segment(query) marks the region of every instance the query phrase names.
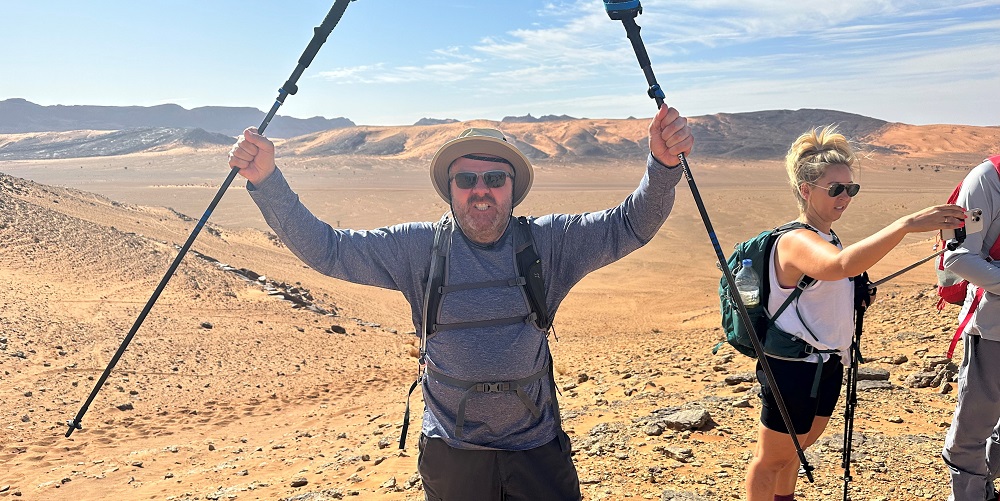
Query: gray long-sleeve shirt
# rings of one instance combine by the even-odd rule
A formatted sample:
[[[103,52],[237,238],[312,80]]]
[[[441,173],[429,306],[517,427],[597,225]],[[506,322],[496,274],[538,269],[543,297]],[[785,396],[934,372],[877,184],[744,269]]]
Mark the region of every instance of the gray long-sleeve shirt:
[[[422,309],[434,235],[434,222],[406,223],[368,231],[337,230],[313,216],[292,191],[278,169],[258,186],[247,183],[252,198],[261,210],[266,221],[293,253],[317,271],[343,280],[401,291],[410,305],[415,331],[422,332]],[[548,312],[553,315],[571,288],[588,273],[619,259],[651,240],[670,212],[682,169],[665,167],[649,155],[646,173],[636,190],[618,206],[598,212],[571,215],[555,214],[530,219],[532,236],[542,264]],[[542,446],[556,437],[558,426],[552,396],[555,390],[548,376],[529,383],[523,390],[542,413],[536,418],[514,391],[469,394],[462,437],[455,436],[456,411],[467,390],[428,378],[423,381],[425,407],[422,432],[430,437],[442,438],[454,448],[524,450]],[[462,381],[492,382],[517,380],[544,370],[550,358],[546,334],[529,322],[510,325],[443,330],[427,340],[427,364],[430,369]],[[497,244],[486,247],[470,242],[456,227],[448,257],[445,286],[511,278],[517,276],[513,243],[514,218]],[[439,323],[466,322],[527,315],[531,309],[521,286],[461,290],[444,295],[441,302]]]
[[[971,170],[963,182],[956,203],[968,209],[983,209],[983,231],[968,234],[964,242],[954,251],[946,252],[944,256],[944,267],[975,285],[984,289],[985,293],[972,320],[965,330],[966,334],[979,335],[986,339],[1000,342],[1000,269],[995,263],[986,259],[994,242],[1000,237],[1000,176],[991,161],[987,160]],[[959,319],[964,319],[971,302],[968,298],[959,315]],[[970,295],[974,288],[970,287]]]

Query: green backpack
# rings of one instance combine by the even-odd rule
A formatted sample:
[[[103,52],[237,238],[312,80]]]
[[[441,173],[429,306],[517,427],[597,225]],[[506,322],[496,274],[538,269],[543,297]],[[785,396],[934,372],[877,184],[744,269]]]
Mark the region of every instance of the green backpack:
[[[769,291],[769,262],[773,245],[781,234],[796,229],[805,228],[814,231],[818,231],[805,223],[794,221],[770,230],[766,230],[746,241],[735,245],[735,249],[728,259],[727,265],[734,276],[740,271],[744,259],[751,259],[753,270],[760,279],[761,292],[759,305],[746,309],[762,347],[772,318],[777,318],[808,285],[815,281],[812,277],[804,276],[796,288],[777,311],[773,317],[769,317],[766,308]],[[720,281],[719,291],[721,315],[721,323],[726,336],[726,341],[742,354],[753,358],[757,356],[751,338],[751,331],[743,322],[728,281],[724,275]],[[717,353],[723,342],[719,342],[712,349],[713,354]]]

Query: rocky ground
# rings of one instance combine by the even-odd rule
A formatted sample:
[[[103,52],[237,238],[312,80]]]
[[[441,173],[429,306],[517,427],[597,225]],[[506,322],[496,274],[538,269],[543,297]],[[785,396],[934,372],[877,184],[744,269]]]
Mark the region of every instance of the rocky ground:
[[[397,448],[406,390],[415,373],[413,330],[397,293],[354,286],[323,277],[305,267],[266,231],[208,226],[180,266],[82,419],[83,429],[64,436],[86,399],[195,224],[177,211],[119,203],[91,193],[42,185],[0,174],[0,426],[0,498],[43,500],[150,499],[423,500],[416,468],[417,416],[404,451]],[[710,293],[691,300],[667,293],[638,305],[652,317],[623,320],[617,291],[612,289],[598,306],[587,291],[562,307],[553,344],[564,417],[587,500],[741,500],[746,467],[754,449],[759,409],[751,361],[726,347],[716,356],[710,349],[722,337]],[[904,282],[882,286],[879,300],[866,317],[863,347],[865,358],[853,431],[851,499],[869,501],[946,499],[948,478],[939,454],[955,402],[954,363],[944,358],[958,307],[937,313],[933,289],[925,283]],[[798,500],[842,499],[843,407],[841,403],[825,437],[806,453],[816,481],[799,480]],[[652,310],[675,310],[674,321],[662,321]]]

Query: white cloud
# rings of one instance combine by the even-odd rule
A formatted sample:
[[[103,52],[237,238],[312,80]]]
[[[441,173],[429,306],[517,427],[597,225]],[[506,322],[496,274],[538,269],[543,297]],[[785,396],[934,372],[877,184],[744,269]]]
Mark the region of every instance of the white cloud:
[[[392,84],[420,82],[456,82],[469,79],[481,72],[474,59],[467,62],[438,63],[419,66],[402,66],[389,68],[384,63],[348,68],[341,68],[320,72],[317,76],[339,84]]]
[[[704,0],[683,6],[668,0],[645,0],[643,14],[636,19],[654,70],[670,101],[689,114],[805,107],[828,107],[850,111],[878,110],[888,121],[923,116],[906,111],[932,94],[953,108],[976,108],[969,101],[985,101],[988,97],[949,95],[953,91],[982,92],[983,81],[997,83],[1000,52],[985,41],[1000,29],[1000,19],[982,13],[1000,5],[1000,0],[989,0],[943,4],[937,0],[844,0],[822,3],[792,3],[769,0]],[[611,21],[599,0],[551,2],[540,7],[528,26],[497,33],[486,33],[480,38],[407,56],[406,64],[385,62],[324,72],[322,76],[338,83],[372,84],[435,83],[448,91],[452,116],[481,117],[492,110],[498,118],[516,108],[532,112],[613,117],[652,115],[641,72],[621,22]]]

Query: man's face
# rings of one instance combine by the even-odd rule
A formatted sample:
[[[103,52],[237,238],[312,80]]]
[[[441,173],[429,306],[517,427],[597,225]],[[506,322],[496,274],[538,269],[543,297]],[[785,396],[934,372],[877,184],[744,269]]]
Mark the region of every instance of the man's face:
[[[503,234],[509,221],[513,205],[513,170],[508,164],[504,163],[466,158],[462,157],[456,160],[451,166],[449,173],[452,210],[461,229],[468,238],[477,243],[487,245],[497,242]],[[491,189],[484,180],[484,174],[492,171],[501,171],[507,174],[503,185]],[[456,176],[461,174],[468,177],[470,173],[477,175],[474,186],[468,187],[460,187],[460,180],[456,180]],[[496,178],[492,173],[485,176]]]

